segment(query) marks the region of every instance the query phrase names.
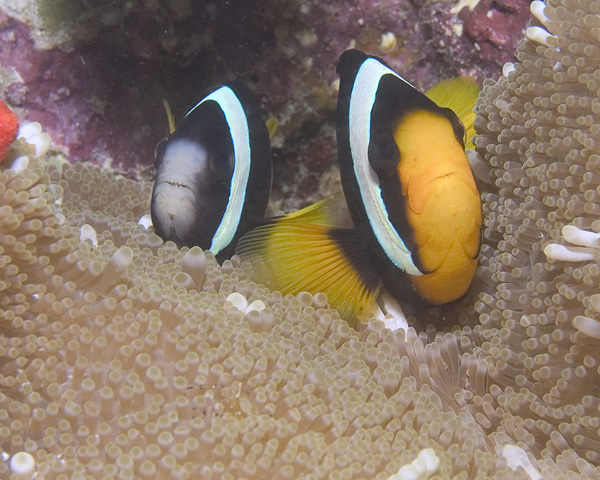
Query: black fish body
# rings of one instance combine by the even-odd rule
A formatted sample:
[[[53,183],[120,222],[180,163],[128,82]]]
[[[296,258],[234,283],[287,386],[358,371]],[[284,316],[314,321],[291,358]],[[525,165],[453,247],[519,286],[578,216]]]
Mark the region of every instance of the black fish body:
[[[216,87],[200,100],[180,121],[174,131],[156,146],[156,177],[152,196],[151,213],[154,227],[158,235],[181,246],[197,246],[211,251],[221,259],[231,255],[238,239],[264,216],[271,189],[272,161],[268,132],[256,101],[248,90],[239,83]]]

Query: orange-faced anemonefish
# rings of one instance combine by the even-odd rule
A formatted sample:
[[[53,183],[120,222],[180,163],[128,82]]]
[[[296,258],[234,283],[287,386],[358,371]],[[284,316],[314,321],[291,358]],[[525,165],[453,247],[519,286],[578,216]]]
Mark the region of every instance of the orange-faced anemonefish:
[[[465,152],[464,142],[465,130],[457,115],[451,110],[437,105],[378,59],[356,50],[344,52],[339,61],[340,89],[336,119],[338,151],[344,193],[355,225],[368,237],[369,251],[385,286],[396,298],[405,298],[412,289],[423,299],[434,304],[443,304],[460,298],[468,289],[475,271],[480,244],[482,213],[480,197]]]
[[[259,280],[286,293],[296,294],[302,291],[327,293],[329,303],[351,322],[369,319],[382,283],[399,300],[418,300],[433,304],[442,304],[460,298],[467,290],[474,274],[479,250],[482,215],[480,199],[464,148],[464,129],[459,119],[450,109],[439,106],[398,75],[380,60],[356,50],[350,50],[341,55],[338,67],[340,82],[336,124],[339,162],[347,210],[344,219],[344,203],[340,196],[327,199],[297,212],[275,219],[242,237],[235,252],[250,261]],[[471,84],[467,82],[471,101],[466,111],[470,114],[476,99]]]
[[[272,158],[268,131],[257,103],[250,91],[238,82],[214,88],[192,107],[174,129],[172,118],[169,113],[170,135],[159,142],[156,148],[155,160],[157,169],[151,203],[152,222],[157,234],[165,240],[171,240],[179,246],[199,246],[214,253],[220,260],[232,255],[237,239],[264,217],[270,193],[272,173]]]

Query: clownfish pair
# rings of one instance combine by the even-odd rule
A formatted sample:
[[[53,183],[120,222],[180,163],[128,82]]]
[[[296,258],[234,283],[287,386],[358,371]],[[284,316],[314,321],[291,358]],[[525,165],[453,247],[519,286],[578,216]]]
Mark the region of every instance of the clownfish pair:
[[[259,281],[285,293],[326,292],[331,305],[350,320],[367,318],[383,284],[398,300],[421,299],[432,304],[443,304],[460,298],[468,289],[476,268],[482,220],[481,202],[465,152],[465,128],[453,110],[439,106],[392,70],[382,61],[357,50],[349,50],[340,56],[337,71],[341,78],[336,120],[338,153],[345,200],[340,196],[332,197],[285,216],[259,220],[265,210],[270,186],[270,156],[267,132],[253,102],[239,104],[244,113],[241,119],[221,107],[224,125],[217,126],[218,121],[187,117],[226,86],[215,91],[191,110],[157,153],[158,169],[152,208],[154,225],[160,235],[181,245],[199,245],[216,253],[234,251],[252,264]],[[261,165],[255,168],[263,188],[250,184],[252,172],[247,176],[225,175],[218,177],[228,200],[212,200],[213,189],[197,195],[193,208],[179,221],[177,208],[167,200],[158,203],[163,174],[167,179],[167,160],[180,155],[171,142],[191,140],[196,149],[206,152],[225,150],[230,155],[233,142],[233,171],[237,167],[238,143],[262,157],[245,156]],[[463,117],[472,130],[473,109],[479,90],[475,84],[460,80],[443,83],[428,94],[446,104],[454,102],[443,96],[452,91],[460,91]],[[232,226],[227,245],[216,251],[214,245],[217,232],[231,209],[241,213],[228,221]],[[256,195],[246,217],[244,206],[228,209],[233,197],[242,195],[249,202],[251,193]],[[248,133],[252,122],[261,123],[254,128],[262,135],[241,134],[230,122],[246,123]],[[196,131],[200,126],[223,130],[204,137]],[[178,147],[188,157],[199,157],[197,153]],[[209,181],[216,184],[216,174],[210,173]],[[173,205],[166,214],[164,204]]]

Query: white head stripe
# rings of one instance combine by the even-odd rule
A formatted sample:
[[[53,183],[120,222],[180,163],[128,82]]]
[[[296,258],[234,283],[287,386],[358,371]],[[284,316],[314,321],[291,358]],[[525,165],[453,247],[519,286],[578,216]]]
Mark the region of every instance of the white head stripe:
[[[388,218],[387,208],[382,198],[378,176],[369,164],[368,151],[370,140],[371,111],[375,102],[376,93],[381,79],[384,75],[392,74],[412,87],[408,82],[374,58],[368,58],[360,67],[355,79],[351,94],[349,110],[349,136],[354,172],[359,188],[363,204],[372,229],[379,243],[390,260],[399,268],[412,275],[422,275],[412,261],[411,253]]]
[[[215,101],[223,112],[229,127],[233,144],[234,160],[234,168],[231,181],[228,203],[224,214],[212,240],[210,251],[217,254],[231,242],[237,230],[244,205],[250,169],[251,154],[250,147],[249,130],[244,110],[237,96],[229,87],[223,86],[210,94],[201,101],[188,114],[201,104],[210,100]]]

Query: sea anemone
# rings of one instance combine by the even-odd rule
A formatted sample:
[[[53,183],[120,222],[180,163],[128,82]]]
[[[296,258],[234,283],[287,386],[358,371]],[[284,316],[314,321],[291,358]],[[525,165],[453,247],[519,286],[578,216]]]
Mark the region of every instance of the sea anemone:
[[[0,301],[2,306],[0,426],[0,443],[7,458],[26,451],[35,459],[34,473],[44,478],[64,478],[79,475],[85,478],[385,478],[414,463],[423,449],[433,449],[441,474],[451,476],[463,471],[487,475],[504,465],[473,414],[463,409],[472,395],[484,394],[485,374],[466,339],[450,333],[426,346],[414,330],[391,332],[375,320],[361,333],[355,331],[328,306],[323,295],[282,296],[251,281],[235,257],[219,266],[211,254],[166,243],[138,222],[149,206],[150,184],[126,179],[92,166],[31,159],[25,170],[4,169],[0,174],[2,192]],[[7,475],[10,462],[0,464],[0,474]]]
[[[519,393],[512,397],[510,408],[503,413],[504,422],[512,417],[525,427],[532,444],[529,449],[536,457],[571,458],[581,473],[593,474],[600,463],[598,425],[599,386],[597,340],[599,315],[598,290],[599,267],[598,234],[600,230],[598,199],[600,148],[598,141],[600,104],[598,97],[600,62],[598,37],[600,3],[565,0],[545,3],[532,2],[532,10],[541,24],[528,29],[528,38],[520,46],[515,67],[497,82],[487,81],[478,104],[476,145],[491,168],[492,183],[483,196],[486,213],[484,260],[491,292],[481,294],[476,306],[482,331],[486,331],[487,341],[482,344],[482,351],[491,357],[495,366],[490,372],[492,381],[505,391],[509,388]]]

